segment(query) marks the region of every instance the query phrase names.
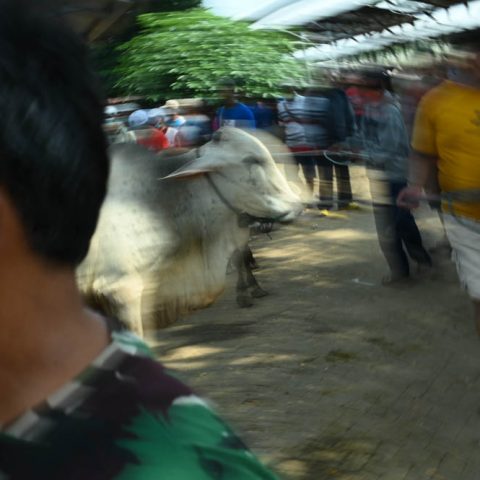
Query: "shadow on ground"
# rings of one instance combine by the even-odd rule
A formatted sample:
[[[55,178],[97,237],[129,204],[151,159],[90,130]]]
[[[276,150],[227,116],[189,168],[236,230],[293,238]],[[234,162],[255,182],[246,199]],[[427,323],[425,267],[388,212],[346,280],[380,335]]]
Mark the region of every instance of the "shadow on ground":
[[[480,372],[478,365],[479,345],[473,331],[469,301],[459,288],[454,269],[444,251],[435,255],[435,271],[406,285],[389,288],[381,287],[379,281],[386,268],[378,247],[371,212],[365,209],[359,212],[348,212],[337,218],[321,218],[316,211],[310,211],[295,224],[274,232],[271,240],[264,236],[255,237],[252,246],[261,267],[257,274],[259,281],[271,294],[248,309],[239,309],[235,304],[234,275],[228,277],[229,284],[223,297],[212,307],[198,312],[159,332],[154,342],[155,352],[166,365],[176,370],[200,393],[210,398],[220,412],[240,432],[256,453],[284,478],[303,480],[339,479],[344,480],[478,480],[480,471],[479,388]],[[438,220],[430,211],[422,211],[419,220],[427,245],[432,246],[442,237]]]

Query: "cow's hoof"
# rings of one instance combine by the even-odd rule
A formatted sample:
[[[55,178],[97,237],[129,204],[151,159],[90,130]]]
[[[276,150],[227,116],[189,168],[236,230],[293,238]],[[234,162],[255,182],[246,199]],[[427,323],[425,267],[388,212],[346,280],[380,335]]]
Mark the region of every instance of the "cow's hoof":
[[[253,298],[261,298],[266,296],[270,294],[259,286],[257,286],[252,289],[251,294]]]
[[[237,305],[241,308],[247,308],[252,306],[253,305],[253,301],[251,296],[250,295],[242,294],[241,295],[237,295]]]

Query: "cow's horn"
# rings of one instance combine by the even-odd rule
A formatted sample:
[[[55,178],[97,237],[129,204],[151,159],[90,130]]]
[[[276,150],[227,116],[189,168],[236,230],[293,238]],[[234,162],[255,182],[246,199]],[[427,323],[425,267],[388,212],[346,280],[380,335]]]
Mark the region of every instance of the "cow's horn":
[[[217,168],[205,166],[206,167],[199,166],[197,167],[193,165],[186,168],[181,168],[170,174],[164,177],[159,177],[158,180],[180,179],[185,178],[190,178],[210,173],[217,171]]]

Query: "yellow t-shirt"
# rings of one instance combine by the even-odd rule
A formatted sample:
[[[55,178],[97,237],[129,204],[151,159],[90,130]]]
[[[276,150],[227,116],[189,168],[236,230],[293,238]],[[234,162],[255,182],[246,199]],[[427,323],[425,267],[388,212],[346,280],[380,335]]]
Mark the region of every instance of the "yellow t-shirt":
[[[464,191],[471,189],[480,189],[480,90],[448,81],[446,81],[429,92],[422,98],[417,111],[413,133],[412,146],[417,152],[438,157],[438,178],[442,192]],[[454,202],[455,214],[467,217],[480,221],[480,199],[479,202],[469,203]],[[444,202],[443,209],[448,212],[449,208]]]

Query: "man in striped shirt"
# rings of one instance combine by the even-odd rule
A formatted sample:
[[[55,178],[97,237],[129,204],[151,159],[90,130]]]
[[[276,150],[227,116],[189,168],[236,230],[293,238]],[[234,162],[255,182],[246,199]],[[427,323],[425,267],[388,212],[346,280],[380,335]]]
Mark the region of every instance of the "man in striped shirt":
[[[282,99],[277,105],[279,121],[285,126],[285,143],[294,154],[295,159],[302,169],[305,180],[312,194],[314,193],[315,167],[319,159],[318,150],[327,148],[329,144],[328,120],[330,116],[330,101],[324,96],[305,96],[298,94],[292,87],[290,99]]]

